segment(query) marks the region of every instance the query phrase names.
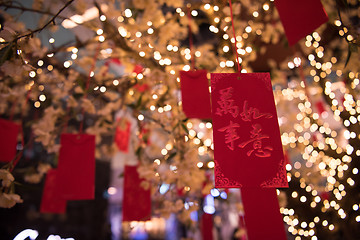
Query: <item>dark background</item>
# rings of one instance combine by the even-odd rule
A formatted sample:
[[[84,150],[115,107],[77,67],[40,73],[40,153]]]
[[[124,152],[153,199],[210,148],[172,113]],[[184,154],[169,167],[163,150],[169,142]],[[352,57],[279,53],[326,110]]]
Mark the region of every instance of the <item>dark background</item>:
[[[67,205],[67,210],[65,214],[43,214],[39,213],[41,199],[44,180],[38,184],[20,183],[21,185],[16,186],[16,191],[22,198],[24,202],[16,205],[12,208],[8,209],[0,208],[0,240],[11,240],[19,233],[25,229],[32,229],[38,231],[39,235],[35,240],[46,240],[49,235],[58,235],[62,238],[73,238],[76,240],[104,240],[111,239],[110,225],[107,219],[107,214],[108,202],[105,193],[109,184],[109,180],[110,164],[102,161],[96,161],[96,176],[95,199],[83,201],[69,201]]]

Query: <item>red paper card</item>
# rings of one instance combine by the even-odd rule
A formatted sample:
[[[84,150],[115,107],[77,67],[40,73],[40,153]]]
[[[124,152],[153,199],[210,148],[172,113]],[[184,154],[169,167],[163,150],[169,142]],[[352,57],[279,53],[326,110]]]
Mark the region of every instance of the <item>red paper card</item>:
[[[245,188],[241,188],[241,195],[243,203],[245,215],[245,223],[247,231],[247,235],[249,240],[287,240],[285,228],[279,208],[278,197],[277,199],[276,189]]]
[[[58,188],[57,180],[58,176],[57,171],[58,170],[52,169],[47,172],[45,183],[43,190],[42,198],[41,202],[40,211],[42,213],[64,213],[66,210],[66,200],[62,198],[61,194]]]
[[[16,156],[16,152],[17,138],[20,131],[20,125],[16,123],[7,120],[1,119],[0,120],[0,162],[8,162],[12,161],[15,157]]]
[[[95,187],[95,135],[79,134],[62,134],[60,142],[61,145],[59,154],[58,167],[58,178],[59,188],[63,198],[67,200],[89,200],[94,199]]]
[[[119,122],[118,126],[116,127],[115,138],[115,142],[119,150],[127,153],[128,151],[130,135],[130,131],[131,123],[128,121],[120,119]]]
[[[310,34],[317,28],[328,21],[328,17],[324,9],[320,0],[276,0],[275,5],[277,9],[287,37],[289,45],[294,45],[301,39],[307,35]]]
[[[123,221],[146,221],[151,219],[151,195],[150,190],[146,190],[139,185],[144,180],[139,178],[139,175],[137,171],[137,166],[125,166],[124,173],[124,188],[123,211]]]
[[[196,71],[180,71],[180,78],[182,101],[182,105],[185,115],[189,118],[211,119],[211,112],[210,99],[209,86],[207,76],[207,70],[198,70]]]
[[[201,218],[201,229],[202,239],[205,240],[213,240],[213,219],[211,214],[203,213],[202,217]]]
[[[288,187],[284,158],[277,116],[270,77],[268,73],[246,73],[242,74],[234,73],[211,73],[213,134],[214,138],[215,180],[215,186],[219,188],[242,187]]]

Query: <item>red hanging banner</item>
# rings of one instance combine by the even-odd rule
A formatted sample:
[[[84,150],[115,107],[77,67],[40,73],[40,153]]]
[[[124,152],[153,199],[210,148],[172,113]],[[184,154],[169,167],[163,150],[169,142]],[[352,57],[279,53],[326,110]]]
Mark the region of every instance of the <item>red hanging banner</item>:
[[[151,219],[151,195],[150,190],[146,190],[140,185],[143,180],[139,176],[137,170],[137,166],[125,166],[124,171],[124,186],[123,191],[124,189],[123,208],[123,221],[146,221]]]
[[[205,240],[213,240],[213,219],[211,214],[208,214],[204,212],[201,217],[201,229],[202,239]]]
[[[10,121],[4,119],[0,119],[0,162],[9,162],[15,159],[16,154],[17,138],[20,131],[20,125],[11,121]]]
[[[47,172],[47,173],[42,196],[40,209],[40,213],[59,213],[57,214],[64,213],[66,210],[66,200],[62,198],[61,193],[59,190],[57,182],[58,180],[57,171],[56,169],[52,169]]]
[[[211,112],[210,99],[209,86],[207,76],[207,70],[198,70],[196,71],[180,71],[180,78],[182,101],[182,105],[185,115],[189,118],[211,119]]]
[[[278,11],[280,19],[283,25],[285,32],[287,38],[290,46],[295,44],[301,39],[310,34],[317,28],[328,21],[328,17],[326,13],[320,0],[300,0],[302,1],[294,0],[276,0],[275,5]]]
[[[245,223],[247,231],[247,235],[249,240],[287,240],[285,228],[279,208],[278,197],[277,199],[276,189],[245,188],[241,188],[241,195],[243,203],[245,215]]]
[[[61,135],[60,145],[61,144],[58,163],[58,181],[60,192],[65,200],[89,200],[94,199],[95,189],[95,135],[79,134],[69,134],[65,133]]]
[[[269,73],[215,73],[211,75],[211,88],[214,147],[215,171],[215,187],[221,188],[242,187],[288,187],[285,168],[285,164],[277,116],[270,77]]]

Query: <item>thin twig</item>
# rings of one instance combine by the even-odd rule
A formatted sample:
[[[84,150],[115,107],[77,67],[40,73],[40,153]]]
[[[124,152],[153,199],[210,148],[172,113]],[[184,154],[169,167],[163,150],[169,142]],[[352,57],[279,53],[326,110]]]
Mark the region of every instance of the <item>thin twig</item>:
[[[55,20],[63,10],[69,6],[74,0],[69,0],[52,18],[43,26],[40,28],[33,30],[30,32],[26,34],[20,35],[11,41],[14,42],[15,42],[22,38],[27,37],[29,37],[38,32],[40,32],[47,27],[52,23],[55,23]],[[10,42],[4,42],[5,44]]]
[[[23,12],[33,12],[46,15],[54,16],[57,15],[48,11],[44,11],[36,9],[28,8],[22,6],[18,6],[7,4],[0,4],[0,7],[4,7],[6,9],[14,9],[21,10]],[[60,16],[59,15],[56,17],[63,19],[68,19],[68,17]]]

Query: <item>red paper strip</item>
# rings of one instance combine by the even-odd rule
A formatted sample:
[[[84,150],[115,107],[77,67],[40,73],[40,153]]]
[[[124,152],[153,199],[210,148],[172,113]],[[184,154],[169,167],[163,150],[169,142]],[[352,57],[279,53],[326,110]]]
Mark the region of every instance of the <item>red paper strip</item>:
[[[62,134],[60,142],[61,146],[59,154],[58,167],[58,178],[59,188],[63,198],[67,200],[87,200],[94,199],[95,187],[95,135],[79,134]]]
[[[17,138],[20,131],[20,125],[11,121],[6,120],[4,119],[0,119],[0,162],[8,162],[12,161],[15,157],[16,156],[16,152]]]
[[[201,229],[202,239],[205,240],[213,240],[213,219],[211,214],[203,213],[202,217],[201,218]]]
[[[188,118],[192,118],[209,119],[211,118],[211,114],[210,97],[208,81],[207,76],[207,70],[198,70],[196,71],[180,71],[180,76],[181,90],[183,111]]]
[[[229,0],[229,4],[231,20],[232,30],[234,38],[234,46],[233,48],[234,56],[236,59],[237,66],[237,70],[240,74],[241,71],[241,68],[239,60],[239,55],[237,49],[238,51],[237,45],[236,34],[234,25],[233,10],[231,0]]]
[[[272,89],[270,77],[268,73],[216,73],[211,75],[212,99],[212,110],[214,145],[215,173],[215,186],[219,188],[242,187],[288,187],[284,158],[277,116]]]
[[[326,111],[323,103],[321,102],[323,101],[318,101],[316,104],[317,110],[318,108],[318,112],[321,116],[322,113]]]
[[[324,9],[320,0],[276,0],[275,5],[277,9],[287,37],[289,45],[294,45],[301,39],[307,35],[310,34],[317,28],[328,21],[328,17]]]
[[[124,173],[124,188],[123,211],[123,221],[146,221],[151,219],[151,195],[150,190],[146,190],[139,185],[144,180],[139,178],[139,175],[137,171],[137,166],[125,166]]]
[[[41,201],[40,212],[43,213],[64,213],[66,210],[66,200],[62,198],[60,191],[59,191],[57,182],[58,178],[58,173],[56,169],[52,169],[47,172],[47,173]]]
[[[249,240],[287,240],[285,228],[279,208],[278,197],[277,199],[276,189],[245,188],[241,188],[241,195],[244,207],[245,217],[245,223],[247,231],[247,235]]]
[[[130,135],[130,130],[131,124],[129,121],[120,119],[119,121],[119,125],[116,128],[115,137],[115,141],[117,146],[119,150],[124,152],[128,152],[129,143]]]
[[[192,6],[188,5],[188,9],[187,13],[188,17],[188,29],[189,41],[189,45],[191,56],[191,70],[194,70],[195,68],[195,57],[193,47],[193,37],[191,25],[192,23],[191,11],[191,7]]]

